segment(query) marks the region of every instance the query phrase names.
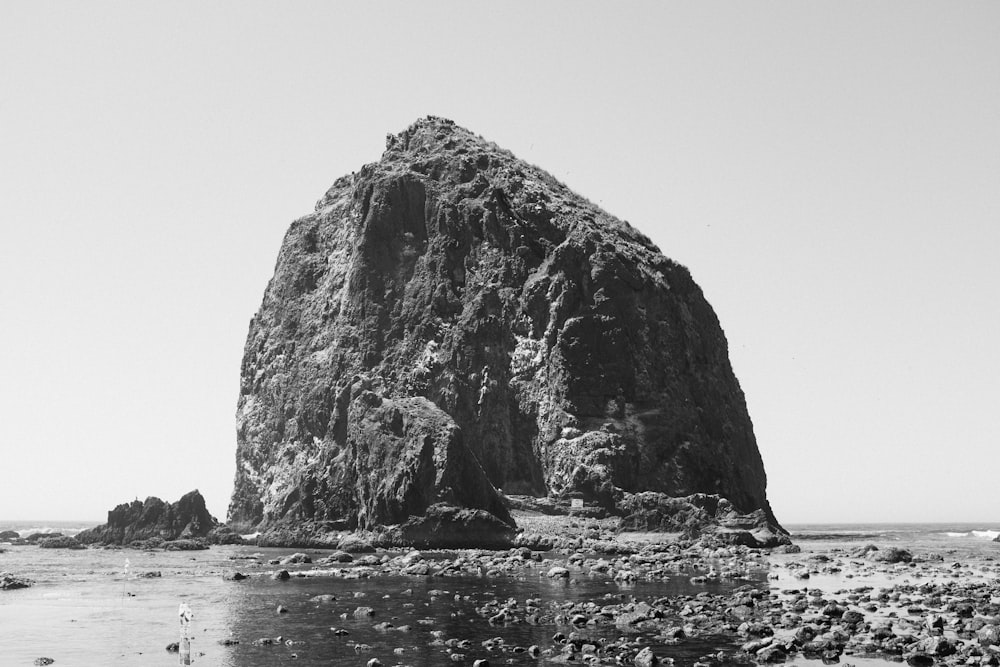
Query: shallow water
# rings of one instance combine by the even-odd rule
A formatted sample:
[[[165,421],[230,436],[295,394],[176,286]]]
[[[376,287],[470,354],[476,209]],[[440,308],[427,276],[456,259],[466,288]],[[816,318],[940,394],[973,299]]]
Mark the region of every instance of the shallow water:
[[[491,664],[545,665],[523,653],[483,648],[482,641],[500,636],[508,646],[551,648],[553,632],[572,630],[551,624],[491,626],[475,609],[491,600],[541,598],[546,611],[550,603],[584,601],[608,604],[667,596],[728,592],[748,581],[692,583],[688,571],[667,581],[621,584],[574,569],[573,583],[543,576],[552,563],[538,564],[514,577],[455,577],[387,576],[354,579],[332,576],[294,577],[287,581],[272,581],[267,560],[291,554],[294,550],[223,546],[196,552],[150,552],[127,549],[70,551],[7,546],[0,556],[0,569],[36,580],[35,587],[0,593],[0,666],[31,665],[38,656],[54,657],[56,667],[79,665],[177,665],[179,656],[165,652],[166,645],[179,639],[178,605],[184,601],[192,608],[193,664],[226,667],[268,667],[276,665],[363,665],[374,656],[387,665],[471,665],[476,658],[488,658]],[[869,543],[903,546],[919,554],[938,554],[955,569],[933,577],[994,580],[1000,575],[1000,545],[955,526],[903,531],[880,528],[792,530],[802,554],[773,554],[771,571],[761,570],[748,583],[774,591],[809,588],[832,593],[867,586],[879,588],[926,581],[927,575],[919,563],[877,571],[864,561],[844,572],[813,572],[807,580],[798,579],[790,564],[809,562],[809,556],[822,552],[844,560],[844,552]],[[651,643],[658,655],[674,657],[679,667],[690,665],[700,657],[720,649],[733,650],[740,642],[727,637],[698,637],[672,647]],[[844,655],[840,662],[858,667],[888,667],[895,662]],[[443,639],[471,640],[471,649],[450,649],[436,640],[431,631],[441,631]],[[412,627],[409,632],[375,630],[373,626],[383,621]],[[224,581],[221,575],[238,570],[254,576],[241,582]],[[356,620],[351,614],[357,606],[373,607],[375,616]],[[256,638],[281,636],[281,645],[254,646]],[[611,639],[620,634],[612,627],[590,630],[596,636]],[[329,604],[310,603],[310,597],[333,593],[337,599]],[[820,661],[796,657],[787,663],[819,667]],[[466,654],[464,661],[452,662],[449,650]],[[241,643],[224,647],[219,640],[234,638]],[[293,572],[311,570],[312,565],[287,567]],[[160,571],[159,578],[143,578],[142,573]],[[330,629],[343,628],[350,634],[338,636]],[[288,614],[277,614],[279,604],[288,609]]]
[[[191,626],[193,664],[248,667],[280,665],[364,664],[374,656],[387,665],[471,664],[475,658],[487,658],[494,664],[539,664],[525,653],[484,649],[481,642],[500,636],[508,646],[549,646],[556,626],[520,624],[492,626],[475,609],[492,600],[541,598],[545,609],[550,602],[594,601],[610,605],[631,599],[728,591],[748,581],[691,584],[692,571],[665,582],[617,583],[577,571],[572,582],[546,578],[547,563],[513,577],[422,577],[380,576],[363,580],[318,575],[275,582],[268,575],[276,566],[250,567],[258,561],[230,559],[258,553],[263,562],[289,554],[293,550],[230,546],[195,552],[148,552],[124,549],[71,551],[11,546],[0,558],[0,568],[37,580],[35,587],[0,593],[0,619],[3,665],[30,665],[37,656],[53,657],[58,665],[176,665],[179,656],[165,652],[166,645],[179,639],[178,605],[185,601],[196,614]],[[708,652],[736,646],[731,639],[704,637],[673,647],[654,646],[688,664]],[[431,631],[443,631],[443,638],[470,640],[473,647],[463,651],[435,643]],[[240,582],[224,581],[221,574],[238,570],[255,576]],[[377,631],[372,626],[385,620],[395,626],[410,625],[410,631]],[[373,607],[375,616],[356,620],[351,613],[359,606]],[[254,646],[254,639],[281,636],[281,645]],[[620,634],[613,627],[590,631],[595,636],[610,639]],[[332,603],[312,603],[309,599],[325,593],[337,596]],[[239,644],[224,647],[217,642],[227,638],[239,639]],[[464,653],[467,660],[452,662],[451,651]],[[157,570],[163,576],[149,579],[138,575]],[[344,628],[350,634],[337,636],[331,628]],[[763,570],[754,581],[765,586]],[[289,613],[276,613],[281,604]]]

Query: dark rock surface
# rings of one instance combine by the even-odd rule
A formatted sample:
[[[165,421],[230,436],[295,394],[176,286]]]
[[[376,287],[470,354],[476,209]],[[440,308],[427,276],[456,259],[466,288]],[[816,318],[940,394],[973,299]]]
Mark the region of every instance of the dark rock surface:
[[[12,590],[29,587],[34,584],[34,581],[23,577],[19,577],[7,572],[0,572],[0,590]]]
[[[224,524],[210,530],[206,537],[206,541],[211,544],[244,544],[245,540],[237,533],[228,526]]]
[[[0,531],[0,541],[8,541],[20,539],[20,534],[16,531],[6,530],[4,531]]]
[[[410,545],[418,547],[461,548],[475,547],[484,548],[503,548],[509,546],[514,538],[515,532],[510,524],[506,523],[490,512],[478,509],[464,509],[441,503],[428,507],[423,516],[411,518],[397,528],[388,531],[381,542],[389,544]]]
[[[73,537],[64,536],[39,539],[38,544],[39,548],[62,549],[82,549],[86,547]]]
[[[784,532],[772,525],[763,509],[758,509],[748,513],[741,513],[727,499],[715,494],[695,494],[685,497],[672,497],[657,492],[643,492],[625,495],[618,503],[618,510],[621,515],[620,530],[633,531],[678,532],[690,537],[711,533],[722,542],[753,547],[772,547],[782,544],[790,544],[790,540]]]
[[[572,493],[612,510],[630,493],[652,491],[671,496],[716,493],[741,513],[758,512],[776,526],[765,492],[766,480],[743,395],[729,363],[726,339],[715,315],[686,268],[664,257],[645,235],[588,202],[539,169],[444,119],[426,118],[388,140],[382,159],[336,181],[310,214],[294,222],[285,237],[272,279],[250,327],[244,354],[238,412],[237,474],[229,515],[237,531],[293,531],[321,536],[338,530],[392,526],[430,540],[427,508],[441,504],[493,514],[500,537],[512,522],[494,487],[509,493],[565,498]]]
[[[136,501],[119,505],[109,512],[107,523],[77,534],[76,539],[81,543],[128,544],[134,541],[161,540],[171,541],[180,540],[190,541],[194,538],[205,538],[219,525],[218,521],[207,512],[204,497],[196,490],[185,494],[177,503],[168,503],[156,497],[149,497],[144,502]]]
[[[65,537],[61,532],[37,532],[29,535],[21,541],[22,543],[36,545],[42,540],[60,538]]]

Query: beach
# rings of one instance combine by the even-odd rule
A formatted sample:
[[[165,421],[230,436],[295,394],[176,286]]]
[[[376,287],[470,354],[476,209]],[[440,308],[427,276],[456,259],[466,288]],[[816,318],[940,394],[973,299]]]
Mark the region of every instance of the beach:
[[[562,540],[554,550],[471,550],[420,552],[406,549],[344,555],[331,550],[218,546],[195,552],[124,549],[47,550],[34,546],[0,546],[0,570],[35,581],[29,588],[0,591],[3,665],[28,665],[45,656],[58,665],[174,665],[181,659],[166,648],[180,639],[179,604],[191,607],[191,664],[234,666],[295,665],[381,665],[504,664],[645,664],[712,665],[781,662],[804,664],[817,661],[872,665],[906,660],[911,664],[997,664],[1000,603],[1000,544],[991,541],[988,525],[791,526],[795,547],[766,550],[692,542],[675,535],[611,534],[596,521],[560,517],[561,525],[546,518],[539,523]]]

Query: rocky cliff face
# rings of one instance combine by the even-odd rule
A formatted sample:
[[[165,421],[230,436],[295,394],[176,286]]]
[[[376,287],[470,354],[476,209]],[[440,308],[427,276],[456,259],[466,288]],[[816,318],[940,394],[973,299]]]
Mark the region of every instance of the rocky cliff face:
[[[577,195],[543,171],[444,119],[428,118],[389,138],[382,159],[336,181],[311,213],[290,225],[260,309],[251,322],[244,354],[238,412],[237,471],[229,521],[244,530],[310,525],[318,531],[404,523],[438,502],[483,511],[511,523],[493,487],[509,493],[560,496],[576,493],[613,509],[629,492],[654,491],[669,495],[720,494],[742,513],[760,510],[774,522],[765,494],[766,479],[743,396],[729,363],[726,340],[716,316],[686,269],[663,256],[647,237]]]
[[[107,523],[79,533],[75,538],[79,543],[128,544],[134,541],[155,540],[173,540],[206,537],[219,523],[207,510],[203,496],[196,490],[186,494],[175,503],[168,503],[156,497],[149,497],[144,501],[136,501],[121,504],[109,511]]]

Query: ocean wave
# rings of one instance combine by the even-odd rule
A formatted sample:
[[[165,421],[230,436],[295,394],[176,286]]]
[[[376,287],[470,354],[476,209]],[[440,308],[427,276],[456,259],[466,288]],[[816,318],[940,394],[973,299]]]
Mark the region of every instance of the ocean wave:
[[[827,541],[835,540],[852,541],[871,540],[885,537],[885,533],[866,531],[849,532],[845,531],[837,532],[809,532],[792,530],[791,534],[794,540],[804,540]]]
[[[1000,536],[1000,531],[996,530],[991,530],[975,530],[971,531],[973,537],[982,539],[986,539],[993,540]]]
[[[26,538],[34,534],[48,534],[59,533],[68,536],[73,536],[93,526],[87,525],[82,526],[64,527],[40,526],[25,528],[13,528],[18,533],[20,538]]]
[[[995,540],[1000,534],[1000,530],[985,529],[987,530],[973,530],[966,532],[945,532],[944,535],[950,538],[967,538],[978,539]]]

